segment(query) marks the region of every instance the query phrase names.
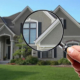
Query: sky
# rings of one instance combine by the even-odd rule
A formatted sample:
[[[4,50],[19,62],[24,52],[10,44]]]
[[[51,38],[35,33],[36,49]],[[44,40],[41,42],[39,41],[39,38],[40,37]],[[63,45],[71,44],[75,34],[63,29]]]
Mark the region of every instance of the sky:
[[[76,21],[80,22],[80,0],[0,0],[0,15],[1,17],[5,16],[9,16],[16,13],[21,11],[27,6],[29,6],[33,11],[43,9],[48,10],[52,10],[52,11],[59,5],[63,7]]]

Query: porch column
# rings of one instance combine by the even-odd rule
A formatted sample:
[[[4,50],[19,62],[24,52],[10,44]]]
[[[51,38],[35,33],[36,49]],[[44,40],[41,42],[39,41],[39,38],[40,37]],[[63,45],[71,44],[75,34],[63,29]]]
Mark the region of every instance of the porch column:
[[[13,46],[14,40],[11,40],[11,51],[10,56],[10,60],[13,59]]]

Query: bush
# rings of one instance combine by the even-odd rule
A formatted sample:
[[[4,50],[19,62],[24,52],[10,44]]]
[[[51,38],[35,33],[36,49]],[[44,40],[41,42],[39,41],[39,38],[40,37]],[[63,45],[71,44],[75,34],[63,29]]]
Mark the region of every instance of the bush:
[[[15,63],[21,65],[26,65],[26,64],[25,60],[22,60],[22,58],[18,58],[20,59],[16,59]]]
[[[50,65],[51,63],[51,61],[42,61],[42,65]]]
[[[30,55],[31,56],[27,56],[26,59],[26,64],[37,64],[38,60],[38,58],[36,57],[34,57]]]
[[[43,65],[43,61],[41,60],[40,59],[37,63],[37,65]]]
[[[10,63],[15,63],[16,59],[12,59],[11,61],[10,59]]]
[[[66,59],[64,59],[62,64],[68,64],[66,65],[72,64]]]
[[[58,65],[58,61],[51,61],[51,65]]]
[[[40,65],[57,65],[59,63],[56,61],[45,61],[39,60],[37,64]]]
[[[61,64],[66,64],[66,65],[71,63],[65,58],[61,58],[63,59],[58,60],[58,62],[61,66]]]

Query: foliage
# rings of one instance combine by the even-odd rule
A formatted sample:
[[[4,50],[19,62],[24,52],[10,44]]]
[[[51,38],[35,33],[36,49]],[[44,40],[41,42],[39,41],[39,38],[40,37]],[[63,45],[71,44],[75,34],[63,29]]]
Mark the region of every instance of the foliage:
[[[40,59],[37,63],[37,65],[43,65],[43,61],[41,60]]]
[[[37,64],[38,65],[58,65],[58,61],[48,61],[50,60],[45,61],[39,60]]]
[[[23,55],[24,58],[27,58],[25,57],[31,55],[31,48],[28,46],[26,46],[25,49],[25,53]]]
[[[25,44],[23,39],[22,35],[18,36],[17,39],[16,46],[20,48],[14,52],[13,56],[14,56],[18,55],[19,57],[20,59],[22,54],[24,58],[25,56],[26,58],[26,56],[31,54],[31,48]]]
[[[21,65],[26,65],[25,59],[24,61],[22,58],[16,59],[16,62],[14,63]]]
[[[51,65],[58,65],[58,61],[51,61]]]
[[[70,64],[70,62],[65,58],[63,58],[57,61],[59,62],[57,63],[62,64]]]
[[[42,65],[50,65],[50,61],[42,61]]]
[[[31,56],[27,56],[26,59],[26,64],[37,64],[38,60],[38,58],[36,57],[34,57],[30,55]]]
[[[11,63],[15,63],[16,61],[16,59],[13,59],[9,62]]]

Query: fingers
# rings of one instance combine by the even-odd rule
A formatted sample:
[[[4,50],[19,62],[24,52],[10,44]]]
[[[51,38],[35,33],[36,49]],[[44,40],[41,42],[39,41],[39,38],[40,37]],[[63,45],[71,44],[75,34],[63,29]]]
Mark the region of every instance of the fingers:
[[[67,53],[67,58],[71,63],[72,65],[74,62],[74,61]]]
[[[76,46],[72,46],[73,48],[80,52],[80,46],[78,45],[74,45]]]
[[[68,52],[67,57],[68,59],[71,63],[75,71],[79,76],[80,78],[80,46],[71,46],[73,47],[69,47],[67,50],[67,54]]]
[[[71,58],[67,53],[67,58],[71,63],[75,70],[80,71],[80,63]]]
[[[80,78],[80,63],[74,60],[67,54],[67,58],[71,63],[75,71],[79,76]]]
[[[73,47],[69,47],[67,50],[68,55],[74,60],[78,61],[79,63],[80,61],[80,52],[76,49]],[[78,47],[78,49],[79,49],[79,48]]]

